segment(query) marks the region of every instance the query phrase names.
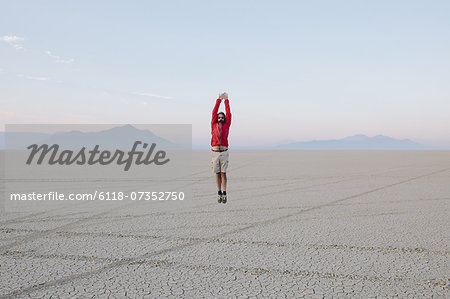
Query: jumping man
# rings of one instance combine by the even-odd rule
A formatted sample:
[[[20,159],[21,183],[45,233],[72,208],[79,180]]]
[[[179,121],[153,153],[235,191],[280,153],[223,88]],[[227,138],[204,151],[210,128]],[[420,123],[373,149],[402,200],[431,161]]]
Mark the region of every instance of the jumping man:
[[[227,181],[226,171],[228,166],[228,160],[229,156],[228,151],[228,135],[232,117],[229,104],[228,95],[227,93],[222,93],[217,100],[212,112],[211,129],[212,136],[211,140],[212,152],[212,168],[216,176],[216,181],[218,192],[218,203],[226,203],[227,201],[226,187]],[[226,115],[222,112],[217,113],[222,99],[225,103]]]

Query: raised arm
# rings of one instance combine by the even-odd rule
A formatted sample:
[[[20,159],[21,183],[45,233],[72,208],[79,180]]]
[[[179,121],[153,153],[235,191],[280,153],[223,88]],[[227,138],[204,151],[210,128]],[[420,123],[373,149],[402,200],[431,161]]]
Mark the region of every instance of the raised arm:
[[[228,98],[226,99],[225,100],[225,105],[226,113],[225,122],[229,125],[231,124],[231,120],[232,116],[231,112]]]
[[[212,117],[211,124],[213,124],[217,122],[217,115],[218,111],[221,101],[221,100],[219,97],[216,101],[216,103],[213,109],[212,113]]]

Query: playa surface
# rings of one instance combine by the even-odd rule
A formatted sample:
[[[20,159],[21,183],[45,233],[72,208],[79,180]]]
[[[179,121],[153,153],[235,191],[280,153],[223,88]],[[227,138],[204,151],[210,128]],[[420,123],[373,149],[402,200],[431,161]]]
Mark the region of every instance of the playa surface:
[[[41,210],[37,207],[1,214],[0,227],[0,297],[37,298],[54,296],[67,297],[144,297],[237,298],[255,297],[320,298],[377,297],[440,298],[449,297],[449,250],[450,151],[230,151],[228,204],[218,204],[214,177],[210,167],[210,151],[193,151],[193,175],[182,183],[192,183],[193,198],[186,204],[160,202],[75,205]]]

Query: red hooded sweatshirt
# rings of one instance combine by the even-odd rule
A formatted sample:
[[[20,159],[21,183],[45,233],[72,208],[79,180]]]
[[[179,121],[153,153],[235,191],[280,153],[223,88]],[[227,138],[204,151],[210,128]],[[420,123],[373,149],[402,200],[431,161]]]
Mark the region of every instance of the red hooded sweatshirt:
[[[218,98],[212,112],[211,129],[212,138],[211,139],[211,146],[228,146],[228,136],[229,130],[231,123],[231,117],[232,117],[229,104],[229,100],[227,98],[225,101],[226,115],[224,124],[217,121],[217,115],[221,100]]]

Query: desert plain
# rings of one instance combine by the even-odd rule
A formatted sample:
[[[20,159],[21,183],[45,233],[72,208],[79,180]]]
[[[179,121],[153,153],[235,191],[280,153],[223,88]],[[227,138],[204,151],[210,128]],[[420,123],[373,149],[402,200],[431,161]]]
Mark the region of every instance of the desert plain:
[[[231,147],[228,174],[228,204],[218,204],[214,175],[210,168],[210,151],[192,151],[192,176],[179,179],[179,188],[189,185],[193,194],[183,202],[118,202],[108,205],[103,202],[81,203],[49,207],[37,204],[26,204],[19,210],[3,209],[0,220],[0,298],[11,298],[233,298],[449,298],[449,250],[450,151],[234,151]],[[133,182],[122,182],[123,188],[132,190]],[[108,182],[90,182],[101,187],[109,187]]]

